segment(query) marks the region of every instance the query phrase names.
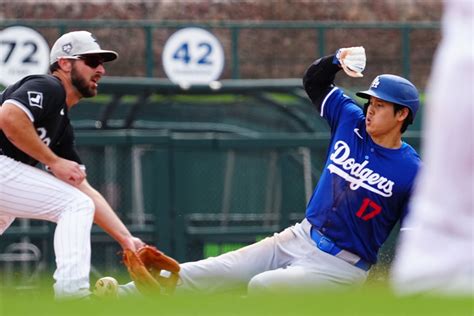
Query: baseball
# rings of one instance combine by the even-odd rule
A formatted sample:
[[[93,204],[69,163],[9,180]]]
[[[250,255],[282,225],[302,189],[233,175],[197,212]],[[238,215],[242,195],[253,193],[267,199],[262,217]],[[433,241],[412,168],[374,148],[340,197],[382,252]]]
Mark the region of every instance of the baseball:
[[[103,277],[96,282],[95,287],[94,293],[96,296],[103,297],[116,297],[118,292],[118,287],[119,285],[117,280],[112,277]]]

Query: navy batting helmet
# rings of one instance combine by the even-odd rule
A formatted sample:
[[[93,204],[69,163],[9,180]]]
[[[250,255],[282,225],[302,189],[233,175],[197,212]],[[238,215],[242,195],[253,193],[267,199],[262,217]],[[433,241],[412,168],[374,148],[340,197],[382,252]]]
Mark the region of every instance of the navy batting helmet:
[[[414,119],[419,107],[419,95],[415,86],[409,81],[399,76],[388,74],[383,74],[376,77],[373,81],[369,89],[370,90],[360,91],[355,94],[362,98],[369,99],[371,95],[385,101],[408,107],[410,110]]]

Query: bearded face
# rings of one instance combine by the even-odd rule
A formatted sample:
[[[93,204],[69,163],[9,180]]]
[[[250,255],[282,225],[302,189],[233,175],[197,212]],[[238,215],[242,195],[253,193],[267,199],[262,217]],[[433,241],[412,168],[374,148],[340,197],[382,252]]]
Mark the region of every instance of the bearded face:
[[[92,97],[97,95],[97,88],[96,79],[94,79],[94,76],[88,77],[82,74],[81,73],[78,69],[76,64],[74,62],[71,72],[71,79],[72,83],[76,89],[80,92],[83,97],[87,98]]]

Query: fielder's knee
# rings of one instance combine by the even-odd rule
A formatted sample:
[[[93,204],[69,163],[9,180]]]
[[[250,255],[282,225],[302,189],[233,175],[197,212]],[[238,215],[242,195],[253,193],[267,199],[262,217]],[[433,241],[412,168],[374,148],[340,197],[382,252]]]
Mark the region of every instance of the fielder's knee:
[[[93,201],[89,196],[84,193],[80,191],[75,195],[73,200],[68,207],[70,212],[79,212],[82,216],[89,217],[93,217],[95,212],[95,205]]]

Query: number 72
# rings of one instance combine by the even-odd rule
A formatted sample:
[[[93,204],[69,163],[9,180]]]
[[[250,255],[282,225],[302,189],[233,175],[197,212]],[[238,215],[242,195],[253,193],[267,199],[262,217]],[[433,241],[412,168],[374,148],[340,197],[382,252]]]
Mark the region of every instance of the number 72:
[[[36,43],[32,41],[27,41],[23,43],[23,47],[30,47],[29,51],[24,57],[21,61],[23,63],[34,63],[34,64],[38,63],[38,61],[33,59],[34,54],[35,54],[38,49],[38,47]],[[11,57],[16,47],[17,43],[18,42],[12,41],[0,41],[0,45],[8,45],[7,52],[2,62],[5,64],[7,64]]]

